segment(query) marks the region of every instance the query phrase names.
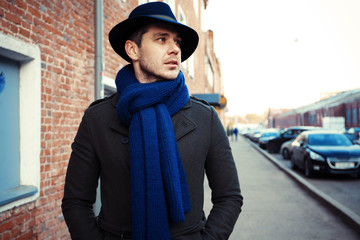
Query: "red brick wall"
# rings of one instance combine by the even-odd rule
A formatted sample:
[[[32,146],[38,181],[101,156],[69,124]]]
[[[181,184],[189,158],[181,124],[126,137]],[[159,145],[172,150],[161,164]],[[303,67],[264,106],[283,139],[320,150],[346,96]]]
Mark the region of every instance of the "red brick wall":
[[[0,31],[5,34],[10,35],[29,43],[39,46],[41,53],[41,146],[40,164],[41,170],[40,197],[34,202],[0,213],[0,239],[70,239],[63,219],[60,206],[63,193],[64,180],[66,168],[70,152],[70,145],[73,139],[84,110],[94,98],[94,1],[74,1],[70,0],[56,1],[24,1],[18,0],[6,1],[2,0],[0,4]]]
[[[114,26],[118,23],[126,19],[133,8],[134,9],[137,5],[137,1],[126,1],[126,4],[121,3],[120,5],[121,1],[115,0],[107,0],[103,2],[104,6],[103,20],[104,18],[104,61],[105,65],[104,70],[104,75],[114,80],[117,73],[120,68],[128,63],[113,51],[108,39],[108,34],[112,28]]]

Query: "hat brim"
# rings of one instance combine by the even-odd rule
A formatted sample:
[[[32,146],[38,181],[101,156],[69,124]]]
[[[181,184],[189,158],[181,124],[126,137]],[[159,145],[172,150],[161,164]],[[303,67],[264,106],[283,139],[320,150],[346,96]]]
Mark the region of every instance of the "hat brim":
[[[182,39],[180,46],[182,55],[181,60],[182,62],[189,58],[193,53],[196,49],[198,44],[199,38],[197,32],[191,28],[178,22],[152,16],[143,16],[139,17],[135,17],[130,19],[125,20],[121,22],[111,29],[109,33],[109,41],[114,51],[127,61],[131,63],[131,60],[125,51],[125,43],[129,38],[129,36],[141,27],[151,23],[161,22],[170,24],[178,30],[180,35]]]

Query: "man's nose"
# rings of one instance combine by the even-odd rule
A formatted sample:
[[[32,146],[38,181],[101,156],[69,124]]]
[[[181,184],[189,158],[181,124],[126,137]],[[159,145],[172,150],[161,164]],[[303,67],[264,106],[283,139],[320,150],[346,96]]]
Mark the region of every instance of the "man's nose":
[[[170,44],[169,49],[169,53],[172,54],[172,53],[177,54],[181,51],[180,47],[177,41],[171,41]]]

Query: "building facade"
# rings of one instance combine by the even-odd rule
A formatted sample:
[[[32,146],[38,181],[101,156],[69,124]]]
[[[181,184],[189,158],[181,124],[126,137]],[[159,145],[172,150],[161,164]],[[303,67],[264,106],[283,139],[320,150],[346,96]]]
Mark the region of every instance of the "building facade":
[[[117,23],[127,18],[130,11],[139,4],[147,1],[134,0],[58,1],[53,0],[45,1],[0,1],[0,117],[1,121],[0,134],[0,239],[71,239],[61,212],[61,202],[67,165],[71,151],[70,147],[85,109],[97,98],[112,92],[116,91],[114,81],[117,71],[127,63],[113,52],[107,38],[109,30]],[[178,20],[196,29],[200,37],[198,49],[190,59],[181,64],[190,93],[210,93],[223,94],[220,65],[213,50],[213,33],[202,29],[201,16],[207,5],[207,0],[170,0],[166,2],[171,6]],[[218,110],[219,116],[223,115],[222,110]]]
[[[340,117],[344,118],[345,128],[348,129],[356,127],[360,127],[360,88],[347,91],[341,92],[327,98],[311,104],[291,110],[281,114],[271,114],[269,111],[268,119],[269,127],[284,128],[294,126],[313,126],[322,127],[324,117]]]

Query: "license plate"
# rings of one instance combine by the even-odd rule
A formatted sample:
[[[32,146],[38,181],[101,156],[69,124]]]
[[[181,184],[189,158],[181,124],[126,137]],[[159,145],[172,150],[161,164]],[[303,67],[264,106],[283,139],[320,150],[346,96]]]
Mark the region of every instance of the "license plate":
[[[335,165],[336,168],[341,169],[347,169],[354,168],[355,166],[353,162],[336,162]]]

